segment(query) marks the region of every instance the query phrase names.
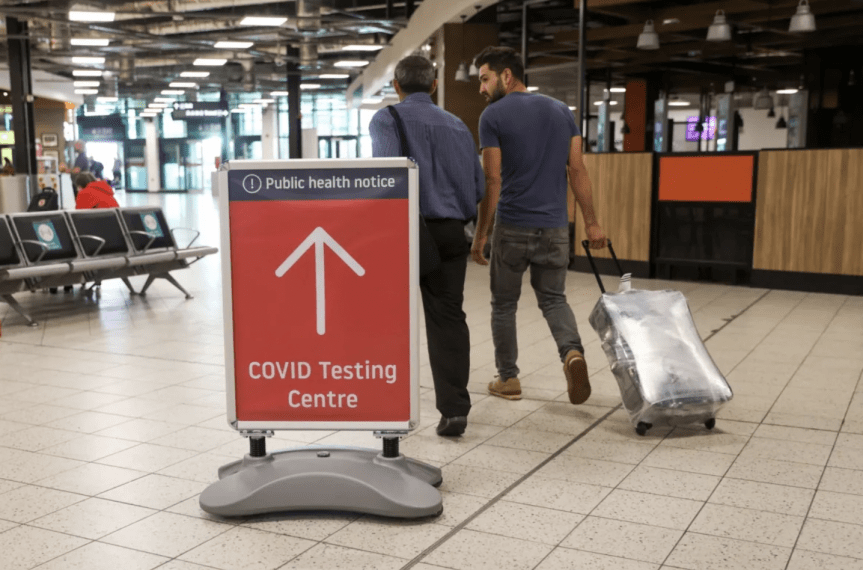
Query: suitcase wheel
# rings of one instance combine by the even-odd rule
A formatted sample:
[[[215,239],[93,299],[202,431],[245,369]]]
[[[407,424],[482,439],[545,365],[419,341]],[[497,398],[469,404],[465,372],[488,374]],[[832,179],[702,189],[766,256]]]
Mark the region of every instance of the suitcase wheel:
[[[705,426],[708,430],[712,430],[715,426],[716,421],[715,418],[712,418],[705,421]]]
[[[643,422],[638,422],[637,426],[636,427],[636,431],[639,436],[644,436],[648,430],[652,427],[652,424]]]

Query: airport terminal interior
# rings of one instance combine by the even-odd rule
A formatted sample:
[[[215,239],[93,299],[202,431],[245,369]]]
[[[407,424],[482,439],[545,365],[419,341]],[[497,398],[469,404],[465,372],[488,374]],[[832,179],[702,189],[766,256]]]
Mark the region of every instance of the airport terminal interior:
[[[10,164],[0,184],[0,570],[277,570],[298,569],[533,570],[863,570],[863,225],[863,2],[856,0],[73,0],[0,0],[5,49],[0,49],[0,153]],[[636,290],[683,292],[701,340],[733,391],[712,424],[657,425],[638,433],[599,337],[588,321],[601,292],[580,244],[585,232],[579,207],[568,204],[573,249],[565,288],[584,346],[592,393],[584,404],[572,405],[556,346],[525,274],[517,317],[522,400],[495,398],[486,389],[497,373],[491,327],[489,269],[468,261],[464,306],[470,331],[470,411],[464,435],[441,438],[418,290],[417,350],[419,423],[397,445],[401,455],[440,469],[441,514],[404,518],[319,509],[224,517],[202,510],[202,493],[219,480],[219,469],[255,451],[255,444],[229,424],[234,391],[226,346],[225,279],[231,272],[225,211],[229,196],[217,175],[248,160],[326,159],[363,165],[372,152],[368,124],[374,112],[398,101],[390,85],[396,61],[415,52],[433,59],[439,77],[434,102],[464,120],[476,138],[479,116],[486,107],[472,57],[487,45],[508,45],[524,54],[530,90],[566,102],[581,128],[597,214]],[[80,152],[101,163],[119,204],[115,220],[130,251],[100,256],[75,224],[71,169]],[[371,429],[279,429],[266,439],[266,451],[383,447]],[[29,253],[22,232],[34,214],[68,225],[69,261]],[[621,282],[607,250],[594,253],[604,287],[613,297]],[[31,197],[48,187],[58,190],[60,211],[26,214]],[[165,236],[176,228],[176,240],[154,254],[147,213],[158,213]],[[311,278],[307,297],[263,298],[261,304],[310,306]],[[131,220],[148,236],[141,247]],[[77,213],[96,220],[101,211]]]

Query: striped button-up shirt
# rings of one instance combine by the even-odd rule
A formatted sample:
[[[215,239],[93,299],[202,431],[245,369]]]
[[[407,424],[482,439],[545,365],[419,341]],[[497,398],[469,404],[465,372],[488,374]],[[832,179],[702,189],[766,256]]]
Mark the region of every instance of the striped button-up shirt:
[[[404,124],[410,153],[418,165],[420,196],[420,213],[427,218],[446,218],[466,220],[476,216],[478,203],[484,195],[484,177],[473,138],[467,127],[458,117],[437,107],[428,93],[415,93],[407,96],[404,101],[395,106]],[[372,118],[369,129],[372,140],[373,157],[402,157],[399,136],[395,122],[389,111],[385,108],[378,111]]]

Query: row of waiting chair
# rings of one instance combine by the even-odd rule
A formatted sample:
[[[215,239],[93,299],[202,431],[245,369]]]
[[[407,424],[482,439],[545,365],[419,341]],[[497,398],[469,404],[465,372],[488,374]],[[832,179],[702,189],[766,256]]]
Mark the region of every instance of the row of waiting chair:
[[[175,280],[170,271],[187,267],[205,256],[219,251],[216,247],[192,246],[200,232],[189,230],[195,234],[186,247],[178,247],[173,231],[168,225],[160,207],[127,207],[122,208],[24,213],[0,215],[0,297],[27,320],[32,327],[38,325],[13,297],[14,293],[81,284],[92,283],[90,290],[106,279],[121,278],[132,294],[136,293],[128,278],[137,275],[147,275],[148,279],[138,295],[143,295],[156,278],[165,278],[191,299],[190,294]]]

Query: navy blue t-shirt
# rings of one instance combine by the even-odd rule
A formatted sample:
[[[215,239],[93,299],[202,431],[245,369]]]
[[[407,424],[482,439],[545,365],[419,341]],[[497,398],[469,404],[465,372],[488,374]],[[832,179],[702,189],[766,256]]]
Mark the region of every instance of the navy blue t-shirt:
[[[500,148],[502,185],[496,218],[503,223],[523,227],[547,228],[568,226],[566,169],[572,137],[581,136],[571,111],[563,102],[543,95],[524,92],[513,92],[488,106],[480,118],[479,132],[481,148]]]

